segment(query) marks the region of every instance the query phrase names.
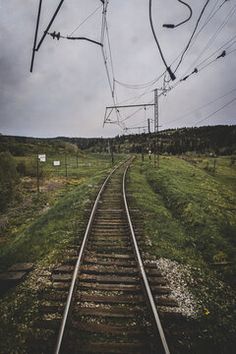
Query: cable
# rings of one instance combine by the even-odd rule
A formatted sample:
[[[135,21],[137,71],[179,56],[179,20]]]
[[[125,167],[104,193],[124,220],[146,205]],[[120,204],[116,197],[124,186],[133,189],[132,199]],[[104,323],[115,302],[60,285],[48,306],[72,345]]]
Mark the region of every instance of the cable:
[[[98,12],[98,10],[102,8],[102,5],[99,5],[94,11],[79,24],[68,36],[70,37],[71,36],[86,22],[88,21],[86,20],[89,20],[94,14]]]
[[[199,66],[206,62],[208,60],[218,52],[222,49],[224,48],[224,50],[226,50],[230,48],[236,41],[236,40],[234,40],[236,37],[236,35],[233,36],[233,37],[217,49],[211,54],[200,63],[197,65]],[[227,44],[231,43],[229,42],[232,42],[228,47]]]
[[[191,42],[189,49],[193,47],[194,43],[195,43],[198,36],[206,25],[208,25],[210,21],[220,9],[223,5],[223,4],[227,2],[229,0],[224,0],[223,3],[215,10],[215,6],[216,7],[219,1],[220,0],[218,0],[215,4],[209,15],[206,20],[202,26],[195,35],[195,36]],[[171,66],[176,62],[181,55],[183,53],[181,53],[172,61]],[[186,73],[192,68],[189,68],[185,73],[184,75],[186,75]],[[215,12],[213,14],[214,9],[215,11]],[[170,80],[169,81],[170,83]]]
[[[210,114],[206,117],[194,123],[194,125],[198,124],[214,115],[223,109],[231,104],[235,101],[236,101],[236,96],[235,98],[228,102],[224,105],[212,113]]]
[[[181,116],[173,120],[166,122],[165,125],[173,123],[173,122],[180,121],[184,118],[192,114],[193,113],[198,111],[206,107],[207,107],[212,104],[225,97],[229,95],[233,92],[236,91],[236,88],[233,89],[224,94],[209,102],[201,106],[196,108]]]
[[[181,0],[176,0],[181,3],[187,7],[189,9],[190,13],[188,18],[181,22],[176,25],[172,24],[163,24],[163,27],[168,28],[175,28],[180,26],[184,24],[190,20],[192,16],[192,9],[189,4],[188,4]]]
[[[184,56],[185,55],[187,51],[198,27],[200,21],[210,0],[207,0],[201,11],[196,23],[195,27],[191,36],[181,56],[178,64],[177,65],[176,70],[175,68],[174,72],[175,74],[181,64],[183,60]]]
[[[229,55],[234,52],[236,51],[236,49],[235,49],[231,51],[227,54]]]
[[[165,72],[163,73],[153,80],[142,84],[130,84],[122,82],[121,81],[115,80],[119,85],[129,89],[135,89],[139,90],[147,88],[152,86],[159,81],[164,74]]]
[[[199,60],[205,51],[209,49],[209,48],[215,40],[222,30],[226,25],[236,10],[236,5],[230,9],[230,10],[228,14],[221,25],[219,26],[213,35],[212,35],[203,49],[195,60],[191,66],[192,67],[196,66],[197,61]],[[185,73],[184,75],[190,70],[188,69]]]
[[[154,29],[152,17],[152,0],[149,0],[149,20],[152,32],[160,54],[163,62],[166,68],[166,69],[169,74],[172,81],[176,79],[176,78],[170,67],[167,64],[164,57],[159,43]]]
[[[106,34],[108,45],[109,52],[111,64],[111,67],[113,79],[113,91],[114,95],[116,95],[115,88],[115,78],[114,69],[113,58],[112,54],[110,38],[109,34],[108,25],[106,18],[105,19],[105,28]]]
[[[57,34],[55,30],[54,32],[50,33],[51,32],[46,33],[49,35],[54,39],[56,38],[57,40],[61,39],[74,40],[83,40],[91,42],[100,46],[103,46],[102,43],[96,41],[92,39],[85,37],[78,37],[64,36],[60,34],[62,33],[58,32]]]
[[[116,101],[117,99],[115,91],[114,82],[114,72],[113,63],[112,65],[112,69],[113,81],[111,78],[107,62],[107,56],[105,50],[105,32],[107,35],[107,40],[110,41],[109,36],[107,31],[108,29],[106,17],[107,13],[107,9],[109,1],[108,0],[104,0],[103,3],[102,21],[101,28],[101,44],[102,42],[101,50],[105,68],[106,73],[111,93],[114,106],[118,105],[117,104]],[[117,119],[117,123],[122,129],[121,122],[121,118],[120,113],[118,109],[115,109]],[[108,42],[109,51],[111,57],[111,47]],[[106,123],[105,119],[103,125]]]

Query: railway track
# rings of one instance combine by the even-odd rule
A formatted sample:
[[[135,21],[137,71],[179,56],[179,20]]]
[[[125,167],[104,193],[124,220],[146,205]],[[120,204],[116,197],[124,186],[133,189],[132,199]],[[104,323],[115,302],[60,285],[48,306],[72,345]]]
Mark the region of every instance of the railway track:
[[[84,237],[79,249],[71,247],[70,257],[59,267],[55,269],[52,276],[54,292],[44,296],[43,312],[47,314],[47,320],[41,321],[40,327],[54,329],[58,334],[55,342],[53,352],[59,353],[170,353],[157,311],[157,305],[167,306],[172,304],[168,300],[169,291],[163,278],[154,264],[150,263],[144,265],[139,249],[137,239],[142,244],[141,235],[136,237],[129,212],[125,187],[126,174],[130,161],[118,166],[106,179],[98,195],[92,210]],[[37,349],[42,353],[51,351],[46,351]]]

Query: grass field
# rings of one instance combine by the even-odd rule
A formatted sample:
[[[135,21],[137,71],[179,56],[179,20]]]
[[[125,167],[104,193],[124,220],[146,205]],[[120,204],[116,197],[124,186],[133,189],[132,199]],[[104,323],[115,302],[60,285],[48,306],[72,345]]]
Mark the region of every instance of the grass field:
[[[74,156],[67,156],[67,178],[65,175],[65,166],[56,167],[57,170],[52,168],[52,163],[55,159],[60,160],[60,156],[56,155],[49,157],[45,163],[40,163],[40,168],[43,172],[40,178],[40,194],[37,193],[37,188],[36,177],[23,177],[18,188],[17,198],[13,201],[4,214],[0,215],[0,238],[1,242],[0,253],[0,269],[5,269],[14,262],[27,261],[37,261],[48,254],[57,246],[74,236],[78,227],[76,222],[83,219],[83,211],[86,206],[90,208],[90,203],[97,189],[97,184],[112,166],[109,155],[83,155],[79,157],[78,165]],[[23,157],[17,158],[18,162],[23,161],[30,166],[37,162],[34,156],[32,157]],[[117,161],[123,157],[120,155],[117,159]]]
[[[187,266],[190,272],[184,280],[192,293],[198,306],[198,311],[195,315],[197,319],[197,327],[192,352],[203,352],[232,353],[232,347],[235,343],[236,327],[235,295],[236,257],[236,216],[235,212],[236,200],[235,186],[236,178],[236,166],[231,164],[230,158],[224,157],[217,159],[216,170],[213,172],[205,168],[206,164],[205,159],[191,161],[174,157],[162,157],[160,161],[160,169],[154,167],[153,162],[147,160],[143,162],[138,158],[131,169],[129,187],[133,197],[133,202],[142,212],[144,216],[144,229],[151,242],[148,252],[158,257],[174,261],[183,268]],[[210,351],[203,351],[210,345]],[[227,349],[223,350],[224,345]]]
[[[149,237],[151,244],[147,250],[150,255],[176,262],[183,271],[184,281],[195,300],[197,310],[194,316],[194,337],[189,338],[192,348],[191,353],[233,353],[236,335],[235,286],[234,280],[236,273],[235,263],[236,257],[235,231],[236,225],[235,213],[236,197],[236,166],[232,162],[230,157],[219,157],[213,170],[213,158],[199,157],[186,157],[182,158],[163,156],[160,160],[160,169],[156,168],[146,157],[144,163],[139,156],[130,168],[128,189],[132,196],[132,204],[141,211],[144,218],[144,233]],[[32,274],[25,282],[9,292],[6,297],[0,300],[0,315],[2,319],[0,330],[0,353],[7,353],[27,353],[27,340],[39,309],[38,291],[47,287],[45,280],[50,269],[66,255],[67,246],[82,237],[84,226],[85,215],[95,197],[99,185],[112,166],[109,155],[79,155],[78,164],[76,156],[67,156],[67,179],[63,155],[48,156],[46,163],[40,163],[40,193],[38,197],[35,177],[22,177],[18,198],[9,207],[0,220],[1,247],[0,252],[0,268],[4,269],[13,263],[20,261],[33,261],[36,267]],[[35,156],[16,158],[27,163],[29,169],[36,162]],[[62,160],[61,166],[57,169],[52,166],[53,160]],[[117,156],[117,162],[125,156]],[[219,263],[223,263],[219,268],[214,266]],[[11,341],[13,332],[15,340]]]

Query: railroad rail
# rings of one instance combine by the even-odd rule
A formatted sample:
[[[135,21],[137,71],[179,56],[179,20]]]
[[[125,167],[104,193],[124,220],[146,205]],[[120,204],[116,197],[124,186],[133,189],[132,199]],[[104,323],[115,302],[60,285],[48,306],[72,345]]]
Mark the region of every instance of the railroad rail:
[[[165,305],[168,300],[165,296],[169,291],[160,273],[154,264],[150,263],[144,265],[138,243],[142,242],[139,234],[136,237],[130,214],[125,187],[127,171],[132,160],[128,160],[115,168],[108,176],[102,185],[92,209],[84,236],[75,263],[71,263],[58,267],[53,277],[55,287],[61,291],[60,296],[53,299],[59,302],[66,301],[55,346],[55,353],[136,353],[163,353],[168,354],[169,350],[157,309],[157,305]],[[67,288],[67,295],[64,293]]]

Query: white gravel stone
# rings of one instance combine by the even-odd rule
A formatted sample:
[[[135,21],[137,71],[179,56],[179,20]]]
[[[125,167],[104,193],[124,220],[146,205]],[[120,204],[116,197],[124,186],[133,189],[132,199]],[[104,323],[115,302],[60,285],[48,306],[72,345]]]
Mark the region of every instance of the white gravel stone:
[[[185,280],[187,276],[188,280],[191,276],[191,271],[190,267],[182,265],[175,261],[170,260],[165,258],[161,258],[155,261],[157,268],[161,271],[163,275],[168,281],[168,285],[171,290],[171,295],[178,303],[179,307],[176,312],[180,312],[184,316],[193,318],[197,317],[199,310],[199,305],[194,297],[188,288],[186,281]]]

